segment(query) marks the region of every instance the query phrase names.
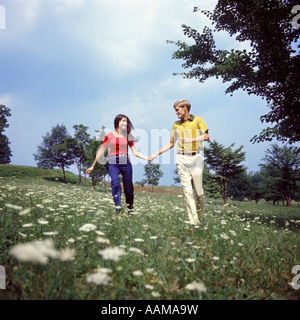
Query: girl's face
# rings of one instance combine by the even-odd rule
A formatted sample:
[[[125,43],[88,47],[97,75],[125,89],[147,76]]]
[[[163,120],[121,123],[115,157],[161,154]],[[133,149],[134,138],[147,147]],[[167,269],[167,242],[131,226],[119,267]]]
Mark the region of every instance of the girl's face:
[[[127,118],[125,117],[123,117],[119,123],[119,130],[123,130],[121,131],[127,130]]]

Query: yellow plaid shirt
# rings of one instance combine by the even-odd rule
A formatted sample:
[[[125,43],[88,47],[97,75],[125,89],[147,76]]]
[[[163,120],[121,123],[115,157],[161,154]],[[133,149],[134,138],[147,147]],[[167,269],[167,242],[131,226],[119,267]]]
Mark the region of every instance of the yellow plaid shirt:
[[[201,117],[191,115],[189,119],[182,121],[180,120],[175,122],[172,128],[171,132],[171,136],[177,143],[177,151],[180,152],[187,153],[196,152],[203,148],[202,142],[184,143],[181,142],[180,138],[184,137],[187,138],[195,138],[199,136],[204,134],[208,129],[206,124]]]

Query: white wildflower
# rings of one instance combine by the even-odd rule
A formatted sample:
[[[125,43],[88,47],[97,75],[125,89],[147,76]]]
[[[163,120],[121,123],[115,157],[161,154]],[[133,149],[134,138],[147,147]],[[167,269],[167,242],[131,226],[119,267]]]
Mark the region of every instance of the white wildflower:
[[[230,239],[229,238],[229,236],[224,233],[223,233],[219,236],[222,236],[220,237],[226,240]]]
[[[50,223],[49,222],[41,218],[42,219],[38,219],[38,223],[40,224],[44,224],[43,225]]]
[[[28,242],[30,243],[19,244],[10,249],[9,253],[19,260],[19,261],[26,262],[30,261],[33,262],[37,262],[41,264],[47,264],[48,262],[49,257],[54,258],[58,257],[57,256],[57,252],[54,248],[53,243],[53,241],[49,239],[50,240],[46,240],[39,242]]]
[[[137,271],[133,271],[132,274],[135,276],[143,276],[143,272],[140,270],[135,270]]]
[[[188,258],[186,259],[185,260],[185,261],[189,262],[192,263],[190,262],[194,262],[197,260],[193,258]]]
[[[132,247],[128,249],[130,250],[128,251],[133,252],[141,255],[145,255],[144,254],[140,249],[133,247]]]
[[[97,285],[103,285],[105,286],[109,284],[109,283],[112,279],[111,277],[107,275],[107,273],[111,273],[112,271],[111,269],[105,268],[99,268],[95,270],[96,272],[87,276],[86,281],[89,283],[93,283]]]
[[[145,286],[146,289],[153,290],[154,288],[154,286],[147,284]]]
[[[31,212],[31,208],[26,208],[28,209],[21,210],[19,213],[20,216],[26,215],[30,213]]]
[[[20,232],[17,233],[19,234],[23,237],[26,238],[27,236],[27,235]]]
[[[233,236],[237,236],[237,233],[235,231],[231,230],[229,230],[229,234],[230,232]]]
[[[43,232],[44,235],[49,236],[57,235],[59,233],[56,231],[52,231],[50,232]]]
[[[205,286],[202,282],[195,282],[195,281],[191,283],[185,286],[187,287],[184,287],[188,290],[194,290],[202,293],[207,291],[207,290]]]
[[[153,268],[147,268],[146,271],[148,273],[152,273],[156,270]]]
[[[67,261],[74,260],[75,250],[73,249],[66,248],[61,250],[60,249],[58,256],[58,258],[62,261]]]
[[[102,256],[104,260],[108,260],[119,261],[120,257],[126,254],[124,250],[118,247],[114,247],[110,248],[107,248],[103,250],[98,251],[99,254],[102,255]]]
[[[98,230],[94,230],[96,231],[94,232],[100,236],[104,236],[106,234],[103,232]]]
[[[110,240],[102,237],[97,237],[96,240],[98,243],[103,243],[110,244]]]
[[[144,242],[144,239],[138,238],[134,239],[135,242]]]
[[[22,225],[22,227],[27,228],[35,226],[34,224],[30,223]]]
[[[23,209],[24,208],[20,206],[7,203],[6,202],[5,207],[15,210],[19,210],[19,211]]]
[[[161,296],[160,293],[153,291],[152,290],[151,295],[154,297],[160,297]]]
[[[88,232],[95,230],[96,230],[97,227],[95,225],[91,224],[87,223],[89,224],[84,224],[83,226],[79,228],[79,231],[83,231]]]
[[[69,205],[59,205],[60,208],[69,208]]]

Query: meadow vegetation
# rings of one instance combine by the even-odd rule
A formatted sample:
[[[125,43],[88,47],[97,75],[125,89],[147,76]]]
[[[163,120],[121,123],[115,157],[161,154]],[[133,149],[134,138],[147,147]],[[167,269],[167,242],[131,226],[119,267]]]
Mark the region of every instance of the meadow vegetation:
[[[0,299],[93,299],[168,300],[269,299],[299,299],[300,293],[290,284],[295,276],[292,272],[293,267],[300,264],[299,246],[300,242],[300,208],[296,202],[289,208],[262,202],[238,202],[230,201],[224,206],[222,200],[206,199],[206,224],[195,228],[189,225],[181,188],[169,188],[169,192],[146,192],[140,186],[135,195],[135,211],[129,215],[125,209],[120,219],[116,217],[114,206],[110,191],[101,186],[94,190],[88,181],[79,186],[74,175],[67,173],[67,184],[61,182],[60,170],[49,170],[4,165],[0,167],[0,263],[6,270],[6,290],[0,290]]]

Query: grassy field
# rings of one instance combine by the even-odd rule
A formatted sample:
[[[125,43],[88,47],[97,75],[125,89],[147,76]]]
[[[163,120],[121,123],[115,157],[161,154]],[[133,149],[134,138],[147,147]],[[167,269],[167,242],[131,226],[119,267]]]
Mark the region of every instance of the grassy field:
[[[47,170],[14,166],[0,166],[0,264],[5,268],[6,280],[6,290],[0,290],[0,299],[85,299],[176,300],[263,299],[300,299],[300,289],[294,289],[291,284],[296,275],[292,271],[293,267],[300,264],[299,246],[300,242],[300,209],[296,203],[291,209],[262,202],[230,202],[225,207],[221,201],[206,199],[206,225],[196,228],[189,225],[181,188],[156,188],[153,194],[140,187],[135,194],[135,211],[130,217],[125,210],[120,219],[116,218],[111,193],[99,187],[95,192],[90,185],[77,185],[75,176],[68,174],[68,184],[61,183],[61,170]]]

